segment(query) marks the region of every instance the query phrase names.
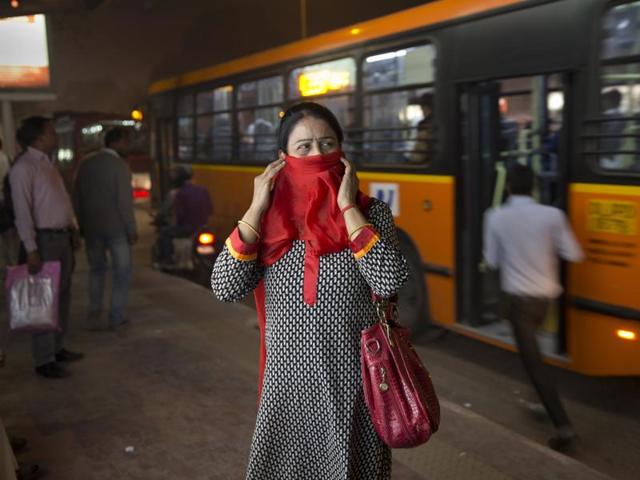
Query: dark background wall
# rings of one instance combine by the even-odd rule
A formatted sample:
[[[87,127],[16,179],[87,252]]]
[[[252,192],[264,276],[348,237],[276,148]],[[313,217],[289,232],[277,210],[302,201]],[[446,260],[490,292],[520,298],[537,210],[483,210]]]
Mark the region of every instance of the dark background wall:
[[[147,89],[151,81],[220,62],[292,41],[301,38],[300,2],[295,0],[106,0],[93,9],[49,13],[49,21],[54,87],[58,100],[42,102],[22,102],[14,104],[14,113],[17,120],[27,115],[65,110],[110,112],[128,114],[132,106],[144,101]],[[307,31],[310,36],[425,3],[417,0],[307,0]]]

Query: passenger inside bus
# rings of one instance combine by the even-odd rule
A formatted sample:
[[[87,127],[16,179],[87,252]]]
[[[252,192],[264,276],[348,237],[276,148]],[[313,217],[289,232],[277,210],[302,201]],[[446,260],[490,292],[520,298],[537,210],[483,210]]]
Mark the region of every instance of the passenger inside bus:
[[[415,164],[429,164],[432,156],[433,145],[432,142],[434,137],[433,132],[433,93],[427,92],[416,98],[411,101],[410,105],[419,105],[422,111],[423,118],[417,125],[417,130],[415,142],[412,150],[408,156],[409,162]]]
[[[621,121],[622,113],[621,109],[622,95],[618,89],[614,88],[603,92],[601,98],[603,115],[609,120],[602,124],[602,134],[607,135],[622,135],[625,127],[625,122]],[[615,153],[621,149],[621,138],[608,138],[601,141],[600,148],[603,154],[600,158],[600,167],[607,169],[618,169],[623,168],[623,162],[622,155]]]

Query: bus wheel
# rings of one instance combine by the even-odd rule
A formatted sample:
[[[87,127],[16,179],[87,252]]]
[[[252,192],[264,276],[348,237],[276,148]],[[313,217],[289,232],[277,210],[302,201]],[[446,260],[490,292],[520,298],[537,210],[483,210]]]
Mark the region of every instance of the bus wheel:
[[[401,249],[407,261],[409,269],[409,278],[398,294],[399,302],[400,321],[402,325],[408,327],[414,336],[419,335],[425,331],[430,323],[427,292],[422,265],[419,254],[411,244],[405,241],[401,241]]]

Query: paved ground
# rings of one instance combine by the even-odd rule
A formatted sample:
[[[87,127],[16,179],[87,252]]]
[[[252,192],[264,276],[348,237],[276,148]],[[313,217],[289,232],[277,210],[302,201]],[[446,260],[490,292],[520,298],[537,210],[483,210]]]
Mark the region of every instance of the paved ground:
[[[130,311],[132,325],[117,333],[83,331],[81,321],[86,305],[86,268],[81,258],[74,281],[73,324],[68,346],[86,352],[87,359],[70,367],[73,377],[60,381],[42,380],[33,374],[27,338],[15,337],[10,341],[8,364],[0,373],[0,413],[9,430],[29,438],[31,448],[20,458],[45,462],[51,471],[48,478],[64,480],[139,479],[242,479],[256,412],[257,332],[252,326],[253,311],[245,305],[220,305],[207,290],[177,277],[164,275],[148,268],[149,232],[136,250],[136,265]],[[480,361],[493,355],[500,362],[518,366],[516,357],[473,350],[475,346],[452,336],[420,350],[430,367],[442,398],[443,420],[441,431],[426,445],[417,449],[394,452],[394,480],[572,479],[639,478],[636,419],[617,413],[602,413],[601,406],[575,400],[568,402],[585,442],[576,459],[555,453],[542,445],[550,427],[523,417],[518,399],[527,393],[527,387],[508,368],[501,371]],[[591,452],[607,451],[609,461]],[[615,450],[600,445],[617,440]]]

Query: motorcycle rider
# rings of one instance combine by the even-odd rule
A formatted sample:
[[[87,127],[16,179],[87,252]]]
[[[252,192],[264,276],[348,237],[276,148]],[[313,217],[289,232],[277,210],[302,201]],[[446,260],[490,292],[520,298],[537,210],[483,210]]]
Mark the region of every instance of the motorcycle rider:
[[[160,228],[158,241],[159,263],[167,265],[173,264],[173,239],[191,237],[197,229],[208,224],[213,212],[213,208],[210,196],[207,188],[191,183],[192,171],[188,166],[176,165],[170,169],[170,180],[172,189],[165,203],[157,215],[154,223],[158,224],[167,223]]]

